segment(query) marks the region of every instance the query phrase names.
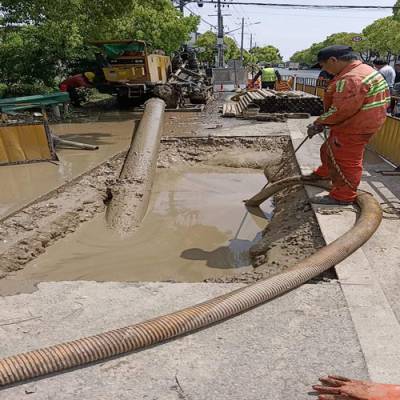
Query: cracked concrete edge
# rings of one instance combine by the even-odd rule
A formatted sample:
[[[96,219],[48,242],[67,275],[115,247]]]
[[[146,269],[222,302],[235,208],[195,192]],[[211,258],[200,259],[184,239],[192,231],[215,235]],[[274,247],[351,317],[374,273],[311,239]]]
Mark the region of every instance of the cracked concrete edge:
[[[371,380],[386,383],[400,383],[400,325],[392,309],[378,280],[374,276],[367,258],[362,248],[335,267],[342,291],[345,297],[361,347],[364,356],[368,371]],[[332,215],[325,215],[317,212],[318,208],[313,205],[313,210],[324,238],[328,244],[350,228],[355,219],[354,213],[343,211],[333,224]],[[319,160],[319,152],[311,151],[311,142],[307,142],[296,155],[297,162],[303,174],[311,172],[311,163],[315,162],[315,168]],[[291,141],[295,148],[305,137],[305,133],[299,136],[299,128],[289,125]],[[315,188],[305,186],[307,194],[310,197],[316,193]],[[321,139],[319,144],[323,144]],[[353,213],[353,218],[349,217]]]

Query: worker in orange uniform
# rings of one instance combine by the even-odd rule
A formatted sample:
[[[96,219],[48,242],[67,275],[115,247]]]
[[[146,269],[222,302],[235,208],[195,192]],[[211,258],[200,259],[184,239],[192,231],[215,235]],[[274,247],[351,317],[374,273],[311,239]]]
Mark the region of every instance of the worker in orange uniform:
[[[325,94],[324,101],[325,113],[318,118],[314,123],[308,127],[308,135],[311,139],[316,133],[328,132],[328,136],[320,151],[322,165],[304,179],[310,180],[319,179],[330,179],[332,183],[332,188],[328,196],[314,198],[311,202],[326,205],[342,205],[351,204],[355,201],[357,196],[356,192],[361,180],[364,151],[365,146],[373,135],[378,132],[385,121],[387,108],[390,101],[389,89],[385,80],[379,72],[358,60],[358,56],[353,51],[351,47],[338,45],[334,45],[323,49],[318,53],[318,61],[321,68],[335,77],[330,82]]]
[[[336,376],[327,376],[329,377],[320,378],[321,385],[316,385],[312,388],[317,391],[319,395],[318,400],[396,400],[400,400],[400,385],[388,384],[382,384],[350,379]]]
[[[60,83],[59,87],[62,92],[68,91],[71,101],[74,106],[80,106],[81,100],[77,89],[82,88],[92,88],[95,77],[95,74],[92,72],[86,72],[83,74],[79,74],[69,77]]]

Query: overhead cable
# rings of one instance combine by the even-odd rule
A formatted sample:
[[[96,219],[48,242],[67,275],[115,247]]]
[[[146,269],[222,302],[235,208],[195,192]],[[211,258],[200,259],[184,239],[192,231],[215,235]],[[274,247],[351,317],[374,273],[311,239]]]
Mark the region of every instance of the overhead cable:
[[[234,0],[228,4],[233,5],[257,6],[274,7],[290,8],[313,9],[354,9],[377,10],[393,10],[400,9],[400,6],[384,6],[352,5],[325,5],[303,4],[275,3],[257,2],[253,1],[249,2]],[[203,3],[208,4],[216,4],[216,0],[203,0]]]

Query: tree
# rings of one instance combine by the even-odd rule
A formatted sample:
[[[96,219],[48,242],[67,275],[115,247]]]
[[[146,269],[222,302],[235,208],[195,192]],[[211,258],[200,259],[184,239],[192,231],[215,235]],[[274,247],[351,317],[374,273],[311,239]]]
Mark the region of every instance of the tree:
[[[250,50],[250,53],[255,57],[255,61],[258,62],[265,62],[278,63],[282,61],[282,58],[278,49],[271,45],[267,45],[269,46],[259,47],[255,47]]]
[[[313,64],[317,62],[317,57],[318,53],[322,48],[333,45],[345,45],[353,47],[354,51],[358,52],[362,58],[366,61],[369,56],[369,43],[368,38],[358,33],[341,32],[328,36],[324,41],[313,44],[310,48],[294,53],[290,60],[296,62],[303,63],[309,65]],[[363,40],[359,41],[354,41],[354,37],[359,37]]]
[[[189,38],[189,33],[196,30],[199,20],[196,16],[185,17],[174,8],[170,0],[104,0],[100,1],[78,0],[5,0],[0,3],[0,73],[3,81],[8,83],[17,82],[41,82],[49,86],[54,86],[57,80],[71,72],[71,64],[76,66],[79,62],[94,59],[94,49],[87,43],[93,40],[124,39],[144,39],[154,48],[161,49],[168,54],[174,51]]]
[[[214,64],[217,50],[217,36],[213,31],[208,31],[203,34],[199,36],[196,42],[196,46],[204,49],[204,51],[199,54],[199,60],[210,64]],[[224,41],[225,49],[224,53],[225,61],[233,59],[238,59],[240,56],[240,50],[236,43],[234,39],[228,36],[224,36]]]
[[[399,20],[400,20],[400,0],[397,0],[395,4],[394,3],[393,13],[394,19]]]
[[[270,62],[277,63],[283,61],[278,49],[272,46],[267,46],[263,47],[255,47],[249,51],[243,50],[243,59],[245,65],[260,62]],[[208,62],[210,64],[214,64],[217,50],[217,35],[211,31],[208,31],[201,35],[200,35],[195,45],[204,49],[204,50],[199,56],[200,61]],[[228,36],[224,36],[225,52],[225,60],[238,59],[240,58],[240,50],[234,39]]]
[[[311,65],[314,61],[314,57],[311,51],[311,49],[306,49],[304,50],[295,52],[292,56],[291,55],[290,61],[301,64]]]
[[[391,16],[385,18],[379,19],[364,29],[363,33],[367,39],[369,48],[375,53],[381,57],[387,57],[389,61],[392,55],[398,55],[400,52],[400,21]]]
[[[369,62],[373,56],[385,57],[389,63],[394,55],[396,59],[400,53],[400,0],[397,0],[393,9],[393,16],[391,16],[377,20],[363,29],[362,34],[342,32],[328,36],[323,42],[315,43],[309,48],[295,53],[291,58],[292,61],[299,62],[303,62],[310,65],[316,61],[318,51],[322,48],[330,45],[339,44],[352,46],[355,51],[358,52],[363,60]],[[355,36],[363,38],[359,41],[354,41]]]

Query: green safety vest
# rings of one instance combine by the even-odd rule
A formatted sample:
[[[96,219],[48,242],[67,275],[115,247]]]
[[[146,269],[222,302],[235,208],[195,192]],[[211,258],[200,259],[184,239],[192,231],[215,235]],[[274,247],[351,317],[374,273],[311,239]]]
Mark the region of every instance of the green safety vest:
[[[276,75],[274,68],[264,68],[262,71],[262,81],[265,82],[274,82],[277,80]]]

